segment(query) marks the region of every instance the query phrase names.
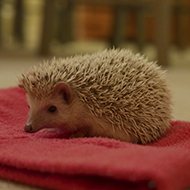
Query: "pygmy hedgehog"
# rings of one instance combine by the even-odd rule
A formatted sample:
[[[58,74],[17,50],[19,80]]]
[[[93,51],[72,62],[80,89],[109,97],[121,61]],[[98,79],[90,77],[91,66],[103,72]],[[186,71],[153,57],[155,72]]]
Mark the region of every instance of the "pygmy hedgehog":
[[[164,72],[154,63],[149,61],[139,54],[134,55],[130,50],[122,50],[112,49],[102,51],[89,55],[79,55],[72,57],[57,59],[53,59],[37,66],[31,68],[19,78],[19,86],[26,91],[27,100],[30,108],[28,121],[24,129],[27,132],[36,132],[44,128],[56,128],[72,137],[82,137],[86,136],[91,137],[96,136],[107,137],[129,142],[145,144],[159,138],[166,133],[167,128],[170,126],[171,112],[171,98],[169,89],[164,78]]]

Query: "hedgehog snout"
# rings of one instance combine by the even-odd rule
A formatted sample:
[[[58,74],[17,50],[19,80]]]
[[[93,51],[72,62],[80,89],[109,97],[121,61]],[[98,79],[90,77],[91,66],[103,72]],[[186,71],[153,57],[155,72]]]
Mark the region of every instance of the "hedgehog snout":
[[[27,123],[24,128],[24,131],[27,132],[32,133],[33,132],[33,128],[32,125]]]

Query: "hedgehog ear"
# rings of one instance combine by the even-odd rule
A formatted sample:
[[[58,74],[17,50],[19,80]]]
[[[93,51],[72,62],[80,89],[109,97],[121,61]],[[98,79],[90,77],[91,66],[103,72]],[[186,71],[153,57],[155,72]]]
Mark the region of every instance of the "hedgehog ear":
[[[54,94],[59,94],[63,95],[64,98],[69,105],[72,101],[72,99],[73,95],[69,85],[63,82],[58,83],[54,88],[53,93]]]

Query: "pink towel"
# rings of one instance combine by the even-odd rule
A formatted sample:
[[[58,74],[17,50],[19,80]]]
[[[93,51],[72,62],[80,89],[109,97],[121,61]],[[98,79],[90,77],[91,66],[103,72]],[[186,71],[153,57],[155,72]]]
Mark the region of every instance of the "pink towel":
[[[16,87],[7,89],[0,90],[0,177],[6,179],[12,180],[27,184],[46,188],[59,189],[96,190],[132,189],[145,190],[149,189],[166,190],[183,190],[190,185],[190,122],[174,121],[171,122],[172,127],[168,130],[167,134],[156,142],[146,145],[139,145],[128,143],[106,138],[88,138],[66,139],[62,136],[56,133],[46,133],[40,132],[32,134],[25,133],[23,129],[26,122],[28,109],[24,91]]]

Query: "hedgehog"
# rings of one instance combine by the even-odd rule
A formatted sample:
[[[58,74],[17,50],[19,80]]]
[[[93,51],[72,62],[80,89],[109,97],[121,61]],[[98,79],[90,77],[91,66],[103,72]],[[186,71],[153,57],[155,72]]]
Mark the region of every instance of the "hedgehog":
[[[91,54],[79,55],[63,58],[54,58],[32,67],[27,72],[23,72],[18,80],[19,86],[26,91],[26,96],[29,107],[29,113],[28,120],[24,128],[25,132],[33,133],[45,128],[46,130],[56,129],[63,133],[68,134],[68,138],[85,137],[106,137],[128,142],[146,144],[158,139],[162,137],[170,127],[171,113],[171,94],[165,78],[165,72],[154,62],[149,61],[146,57],[140,54],[134,54],[131,50],[125,49],[107,49]]]

